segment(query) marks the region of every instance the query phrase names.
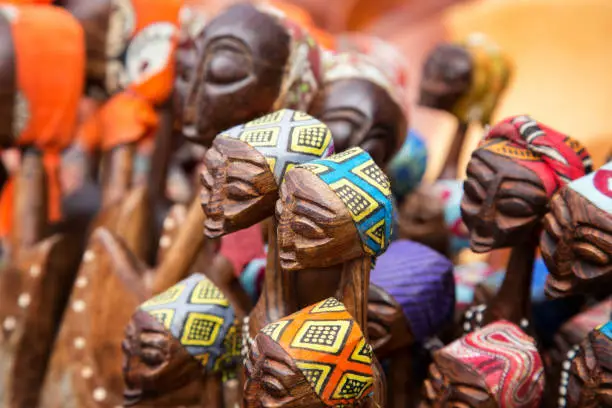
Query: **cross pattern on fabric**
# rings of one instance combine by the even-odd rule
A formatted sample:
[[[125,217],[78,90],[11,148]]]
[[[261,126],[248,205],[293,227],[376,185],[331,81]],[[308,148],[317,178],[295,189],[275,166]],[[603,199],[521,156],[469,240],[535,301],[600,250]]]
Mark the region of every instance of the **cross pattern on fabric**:
[[[579,193],[591,202],[595,206],[608,213],[612,213],[612,162],[608,162],[595,172],[578,179],[570,183],[568,187]]]
[[[240,140],[250,145],[265,157],[275,177],[276,181],[280,184],[286,172],[294,166],[317,159],[326,157],[333,154],[333,141],[331,133],[325,124],[305,113],[286,109],[263,116],[245,124],[234,127],[221,133],[221,137],[228,137]]]
[[[235,366],[240,357],[240,332],[236,329],[235,314],[228,301],[219,289],[203,275],[197,273],[193,275],[139,306],[144,311],[158,320],[206,370],[216,372]]]
[[[367,343],[361,329],[340,301],[334,298],[329,298],[264,327],[260,332],[267,335],[280,345],[294,360],[297,366],[309,382],[312,388],[326,406],[340,406],[353,403],[370,395],[373,387],[372,356],[371,346]]]
[[[389,180],[382,170],[375,164],[370,155],[357,146],[335,155],[298,166],[315,174],[328,185],[347,207],[356,226],[365,252],[371,255],[378,256],[387,248],[392,231],[393,219],[393,207]]]
[[[436,360],[436,354],[443,354],[447,357],[462,363],[478,373],[485,382],[490,393],[495,396],[501,407],[527,407],[538,406],[544,389],[544,374],[543,363],[532,338],[528,336],[517,326],[507,321],[502,320],[488,325],[457,340],[433,355]]]

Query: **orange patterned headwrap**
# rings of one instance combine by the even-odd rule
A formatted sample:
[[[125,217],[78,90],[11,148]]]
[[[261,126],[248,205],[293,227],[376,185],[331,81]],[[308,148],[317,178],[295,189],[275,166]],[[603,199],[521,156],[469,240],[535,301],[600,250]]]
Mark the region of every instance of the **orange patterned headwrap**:
[[[305,308],[296,313],[270,324],[263,328],[258,336],[263,334],[268,336],[283,348],[310,383],[313,390],[321,400],[325,406],[346,406],[366,398],[373,392],[372,348],[367,342],[359,325],[348,312],[343,304],[335,298],[329,298],[323,301]]]
[[[118,145],[137,142],[147,139],[155,133],[159,122],[155,107],[169,98],[172,90],[174,75],[174,54],[177,38],[181,0],[119,0],[111,15],[110,27],[119,29],[113,31],[109,28],[109,36],[125,35],[127,38],[109,38],[107,49],[107,91],[118,92],[93,116],[84,122],[79,132],[79,141],[87,151],[108,150]]]
[[[60,190],[58,176],[58,168],[61,152],[70,145],[73,139],[76,122],[77,106],[83,90],[85,67],[85,47],[83,30],[76,19],[66,11],[58,7],[39,5],[25,5],[19,6],[5,5],[0,7],[0,12],[7,17],[11,24],[11,32],[16,55],[17,92],[14,108],[14,135],[17,146],[35,146],[43,152],[43,158],[49,185],[49,221],[57,221],[60,217]],[[6,236],[10,230],[13,199],[13,183],[9,180],[0,199],[0,235]]]

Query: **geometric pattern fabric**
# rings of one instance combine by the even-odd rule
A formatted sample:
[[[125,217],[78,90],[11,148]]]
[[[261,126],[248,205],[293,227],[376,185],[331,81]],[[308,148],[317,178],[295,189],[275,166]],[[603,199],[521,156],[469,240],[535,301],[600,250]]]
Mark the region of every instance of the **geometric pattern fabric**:
[[[327,184],[342,201],[346,206],[357,228],[365,253],[376,257],[383,253],[388,246],[392,232],[393,218],[393,207],[389,180],[382,170],[374,162],[369,154],[357,146],[324,159],[316,160],[298,167],[311,171]]]
[[[234,367],[239,360],[241,339],[239,332],[236,328],[234,311],[229,302],[217,287],[203,275],[196,273],[141,305],[140,309],[157,319],[207,371],[215,372]]]
[[[220,133],[218,137],[227,137],[240,140],[250,145],[265,157],[279,185],[282,181],[285,173],[294,166],[333,154],[334,148],[331,132],[325,124],[305,113],[288,109],[284,109],[266,115],[241,125],[229,129]]]
[[[268,336],[282,347],[292,358],[315,392],[326,406],[340,406],[354,403],[370,395],[373,387],[372,358],[372,348],[366,341],[361,329],[340,301],[334,298],[329,298],[264,327],[260,332]]]

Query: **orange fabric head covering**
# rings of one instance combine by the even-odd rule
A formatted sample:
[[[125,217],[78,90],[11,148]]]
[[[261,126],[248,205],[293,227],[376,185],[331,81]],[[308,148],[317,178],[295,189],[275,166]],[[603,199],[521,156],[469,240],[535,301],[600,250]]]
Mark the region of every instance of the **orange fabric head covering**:
[[[35,146],[43,152],[43,158],[49,184],[49,219],[54,222],[60,218],[60,192],[58,176],[58,167],[61,151],[70,145],[73,139],[76,122],[77,106],[83,90],[85,67],[85,47],[83,30],[76,19],[66,11],[58,7],[42,5],[26,5],[18,6],[6,5],[0,7],[11,23],[11,30],[16,56],[17,95],[15,99],[14,116],[14,133],[16,144],[20,146]],[[0,199],[0,235],[6,236],[10,230],[13,199],[13,183],[9,180]]]
[[[155,133],[159,119],[154,107],[168,99],[172,90],[174,74],[174,52],[177,38],[181,0],[122,0],[120,9],[126,15],[118,16],[115,12],[111,17],[111,25],[122,24],[121,31],[130,33],[118,55],[108,55],[109,63],[121,64],[120,80],[122,91],[114,96],[93,116],[83,123],[78,136],[79,140],[86,150],[90,151],[98,149],[108,150],[118,145],[142,141]]]

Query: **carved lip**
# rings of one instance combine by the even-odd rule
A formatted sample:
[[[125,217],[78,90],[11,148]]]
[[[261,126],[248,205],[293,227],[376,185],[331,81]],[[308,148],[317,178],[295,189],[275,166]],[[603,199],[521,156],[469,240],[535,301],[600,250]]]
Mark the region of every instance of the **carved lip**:
[[[294,253],[290,251],[281,251],[283,250],[279,251],[279,255],[280,265],[282,269],[287,270],[292,270],[297,269],[298,265],[297,259],[295,253]]]
[[[142,397],[142,392],[141,390],[137,390],[126,388],[124,391],[123,395],[124,399],[124,405],[128,406],[137,404],[141,399]]]
[[[479,237],[470,239],[470,246],[472,250],[477,253],[483,253],[491,251],[493,249],[494,239],[492,238],[488,238]]]

